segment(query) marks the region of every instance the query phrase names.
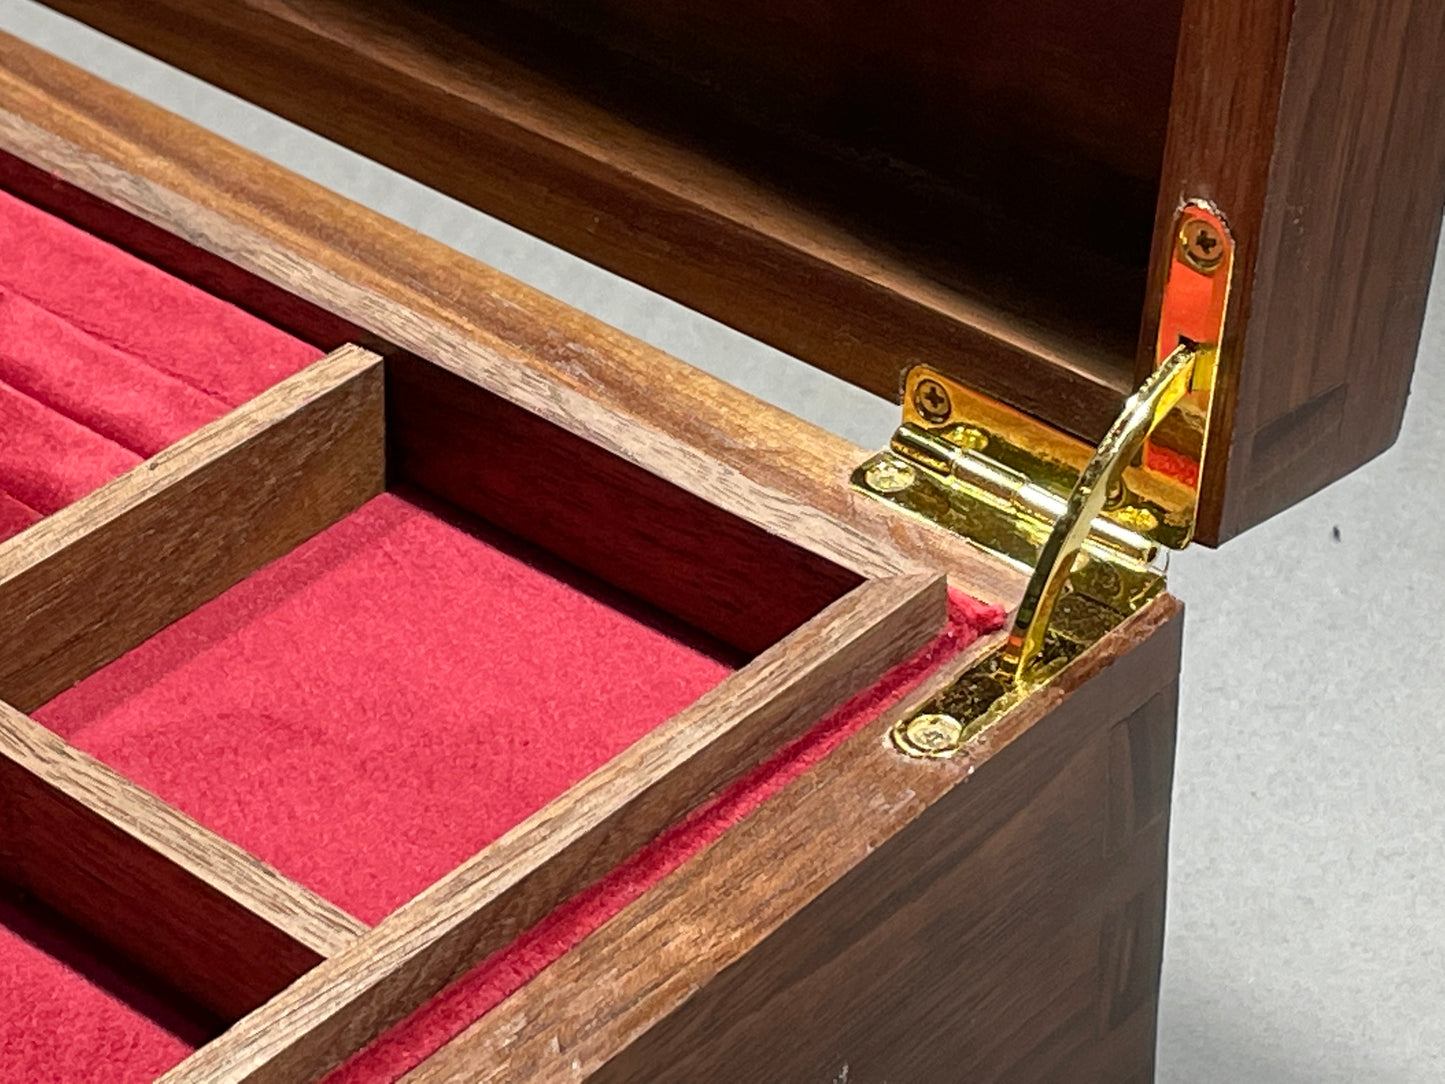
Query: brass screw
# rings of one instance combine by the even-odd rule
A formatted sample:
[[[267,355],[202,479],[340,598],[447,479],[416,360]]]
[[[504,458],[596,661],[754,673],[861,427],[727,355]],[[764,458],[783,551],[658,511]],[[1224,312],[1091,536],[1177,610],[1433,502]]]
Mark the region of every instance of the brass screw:
[[[1212,273],[1220,264],[1225,254],[1227,246],[1218,229],[1208,221],[1198,218],[1187,218],[1181,226],[1178,240],[1181,254],[1185,262],[1197,271],[1207,274]]]
[[[886,494],[899,492],[911,486],[915,480],[915,473],[909,465],[889,459],[881,459],[867,469],[864,476],[866,484],[876,492]]]
[[[900,751],[912,757],[941,759],[953,756],[961,747],[964,728],[962,723],[950,714],[926,713],[896,723],[891,732],[892,741]]]
[[[928,422],[938,424],[945,422],[950,416],[952,408],[951,401],[946,389],[939,381],[929,378],[924,378],[915,386],[912,398],[915,409]]]

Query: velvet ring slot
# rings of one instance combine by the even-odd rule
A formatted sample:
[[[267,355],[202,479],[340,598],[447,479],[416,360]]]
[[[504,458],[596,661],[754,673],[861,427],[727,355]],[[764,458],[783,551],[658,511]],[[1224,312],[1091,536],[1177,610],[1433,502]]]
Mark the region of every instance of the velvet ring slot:
[[[768,532],[430,362],[344,346],[0,545],[0,874],[23,912],[9,927],[51,931],[27,938],[32,950],[55,939],[100,961],[84,971],[105,1003],[135,1010],[106,1038],[135,1056],[110,1065],[123,1078],[219,1079],[244,1062],[249,1080],[313,1077],[537,921],[935,637],[946,620],[945,577],[927,572],[872,579]],[[564,485],[537,465],[566,464]]]

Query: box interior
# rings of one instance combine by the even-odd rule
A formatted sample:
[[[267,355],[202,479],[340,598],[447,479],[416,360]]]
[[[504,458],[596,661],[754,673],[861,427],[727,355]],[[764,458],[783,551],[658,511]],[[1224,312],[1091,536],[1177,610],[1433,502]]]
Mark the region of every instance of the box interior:
[[[74,684],[44,706],[14,701],[59,734],[367,922],[378,919],[860,582],[857,575],[773,536],[428,363],[402,355],[387,360],[386,385],[385,491],[358,505],[303,543]],[[3,270],[0,316],[12,333],[0,346],[0,389],[7,411],[3,466],[7,538],[61,509],[314,360],[320,349],[12,195],[0,193],[0,227],[18,257]],[[92,965],[87,938],[59,919],[45,926],[33,901],[4,915],[4,981],[40,992],[30,1012],[4,1014],[6,1057],[52,1061],[49,1045],[69,1033],[70,1052],[51,1066],[52,1079],[93,1079],[96,1058],[111,1079],[148,1078],[216,1029],[179,1022],[189,999],[156,993],[117,957]],[[566,486],[545,483],[559,460],[568,466]],[[67,1032],[73,1013],[94,1021],[94,1029]],[[158,571],[147,590],[175,590]]]

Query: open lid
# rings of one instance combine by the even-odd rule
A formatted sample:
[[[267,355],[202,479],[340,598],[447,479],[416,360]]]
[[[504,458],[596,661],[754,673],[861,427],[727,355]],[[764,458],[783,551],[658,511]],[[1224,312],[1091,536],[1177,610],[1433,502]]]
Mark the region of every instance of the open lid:
[[[424,182],[877,393],[901,399],[908,371],[920,365],[1093,444],[1159,360],[1167,279],[1181,252],[1180,213],[1203,206],[1233,237],[1231,288],[1209,390],[1213,403],[1192,534],[1215,544],[1299,500],[1389,446],[1398,431],[1418,340],[1445,191],[1445,70],[1438,58],[1443,9],[1399,0],[1357,6],[1332,0],[1183,0],[1105,6],[1038,0],[904,0],[889,6],[804,0],[516,0],[488,5],[427,0],[50,0],[59,9]]]

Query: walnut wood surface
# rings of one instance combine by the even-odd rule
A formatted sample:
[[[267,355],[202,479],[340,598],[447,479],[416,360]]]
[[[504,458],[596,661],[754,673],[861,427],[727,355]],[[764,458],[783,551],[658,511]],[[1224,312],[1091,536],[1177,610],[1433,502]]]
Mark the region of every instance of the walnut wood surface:
[[[67,743],[8,705],[0,703],[0,877],[56,909],[227,1022],[245,1015],[326,958],[336,954],[366,931],[360,922],[199,825]]]
[[[362,941],[323,964],[162,1078],[170,1084],[230,1081],[293,1083],[316,1077],[348,1056],[488,955],[496,951],[706,799],[931,639],[945,621],[946,594],[943,576],[909,576],[867,581],[804,626],[384,920]]]
[[[1445,36],[1445,10],[1436,0],[1396,0],[1367,4],[1330,0],[1253,3],[1246,0],[1188,0],[1185,11],[1157,221],[1152,296],[1157,293],[1170,242],[1168,225],[1182,199],[1198,195],[1216,201],[1230,222],[1239,246],[1226,342],[1226,439],[1208,459],[1198,538],[1216,544],[1293,504],[1387,448],[1398,433],[1418,343],[1445,196],[1445,68],[1438,55]],[[1146,320],[1144,342],[1152,341],[1154,327]]]
[[[513,0],[569,27],[570,40],[502,29],[497,5],[371,0],[54,0],[52,6],[849,379],[893,397],[904,366],[925,361],[1089,439],[1099,439],[1128,388],[1126,349],[1115,342],[1120,305],[1142,306],[1141,366],[1148,363],[1174,213],[1184,197],[1217,200],[1240,243],[1222,399],[1226,435],[1209,458],[1197,540],[1215,545],[1348,472],[1394,441],[1408,389],[1445,191],[1445,67],[1436,62],[1442,15],[1435,0],[1353,4],[1340,0],[1191,0],[1072,14],[1066,6],[1005,3],[943,7],[921,0],[885,16],[844,5],[769,5],[758,19],[732,5],[575,5]],[[1142,183],[1160,160],[1158,119],[1168,111],[1150,274],[1135,280],[1130,269]],[[961,145],[976,174],[929,180],[926,118],[936,113],[934,159]],[[731,109],[774,124],[765,161],[743,154]],[[636,65],[683,75],[683,85],[627,90]],[[913,232],[956,240],[942,257],[897,239],[911,213]],[[901,193],[885,197],[858,176],[880,168],[908,176]],[[792,152],[811,162],[787,183],[760,179]],[[843,218],[814,208],[840,189],[866,212]],[[970,261],[1008,250],[1010,236],[1019,250],[966,285]],[[993,297],[1003,281],[1040,290],[1028,303]],[[1001,214],[977,185],[1035,207]],[[697,103],[698,86],[729,101],[719,118]],[[631,120],[636,101],[652,102],[650,121]],[[1172,96],[1158,73],[1175,59]],[[973,194],[950,205],[952,183]],[[995,121],[1016,143],[988,136]],[[947,134],[972,125],[973,140]]]
[[[335,352],[73,504],[0,545],[0,640],[7,648],[0,665],[0,697],[24,711],[32,710],[381,492],[384,484],[383,388],[380,358],[353,346]]]
[[[900,757],[879,736],[897,711],[869,726],[713,846],[628,908],[405,1078],[407,1084],[527,1080],[547,1081],[1142,1080],[1150,1078],[1162,929],[1168,812],[1181,616],[1179,604],[1164,597],[1108,637],[1046,693],[1028,701],[971,757],[927,763]]]
[[[585,440],[564,431],[448,371],[413,358],[397,358],[387,364],[388,471],[534,543],[750,655],[777,642],[861,582],[859,576],[802,547],[779,538]]]
[[[1012,313],[982,298],[1006,276],[978,273],[970,289],[954,288],[899,255],[891,238],[875,240],[801,206],[797,192],[780,192],[708,153],[629,121],[469,37],[435,14],[448,6],[368,0],[60,0],[50,5],[433,186],[890,398],[900,395],[900,371],[909,361],[928,362],[1028,407],[1056,410],[1070,427],[1103,433],[1128,388],[1130,334],[1114,351],[1090,336],[1049,328],[1049,307],[1019,303]],[[957,231],[965,251],[999,226],[982,211]],[[1098,254],[1072,287],[1090,293],[1109,276]],[[500,5],[451,5],[469,22],[496,22]],[[886,196],[886,204],[915,209],[933,192],[913,190]],[[850,162],[814,161],[810,172],[837,176]],[[918,231],[934,246],[945,231],[936,222]],[[1046,235],[1038,242],[1057,254],[1070,246]],[[1008,275],[1027,294],[1028,275]],[[1131,289],[1137,306],[1143,280]]]
[[[930,525],[901,518],[888,507],[851,491],[844,480],[866,452],[471,260],[11,38],[0,36],[0,149],[111,206],[118,221],[107,229],[95,203],[86,203],[92,231],[148,243],[127,220],[136,217],[232,263],[249,276],[286,288],[292,318],[298,300],[374,336],[368,343],[389,354],[404,350],[452,370],[513,403],[784,539],[804,546],[863,576],[892,575],[946,567],[954,583],[985,602],[1015,603],[1024,579],[1015,569]],[[276,295],[251,290],[249,301],[263,305]]]

